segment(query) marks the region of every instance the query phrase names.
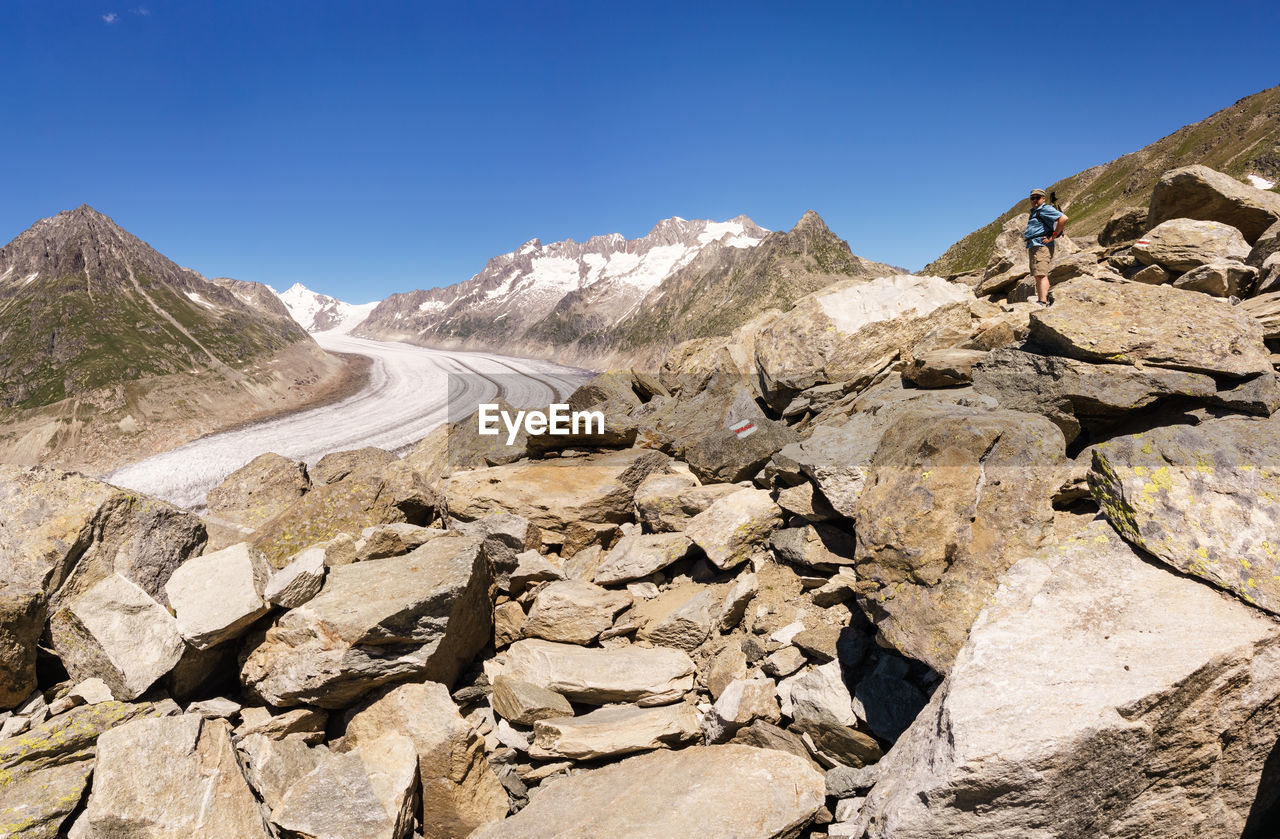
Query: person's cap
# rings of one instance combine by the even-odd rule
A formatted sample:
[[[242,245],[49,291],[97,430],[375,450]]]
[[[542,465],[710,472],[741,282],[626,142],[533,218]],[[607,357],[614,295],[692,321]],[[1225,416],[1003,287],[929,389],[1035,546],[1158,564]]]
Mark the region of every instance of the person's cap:
[[[1045,190],[1037,188],[1030,191],[1030,197],[1034,197],[1038,196],[1043,197],[1047,197]]]

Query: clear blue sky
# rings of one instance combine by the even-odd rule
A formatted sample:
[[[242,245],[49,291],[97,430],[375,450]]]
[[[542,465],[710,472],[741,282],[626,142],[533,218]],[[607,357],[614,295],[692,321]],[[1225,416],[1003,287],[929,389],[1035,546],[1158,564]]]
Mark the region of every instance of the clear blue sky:
[[[493,257],[537,236],[545,242],[615,232],[636,238],[665,216],[723,219],[744,213],[769,229],[787,228],[812,207],[862,256],[917,269],[1038,186],[1132,151],[1280,80],[1275,54],[1280,2],[1116,4],[1112,3],[602,2],[436,2],[293,0],[3,0],[0,4],[0,116],[0,242],[8,241],[37,219],[88,202],[176,261],[199,271],[286,287],[295,282],[356,302],[467,279]]]

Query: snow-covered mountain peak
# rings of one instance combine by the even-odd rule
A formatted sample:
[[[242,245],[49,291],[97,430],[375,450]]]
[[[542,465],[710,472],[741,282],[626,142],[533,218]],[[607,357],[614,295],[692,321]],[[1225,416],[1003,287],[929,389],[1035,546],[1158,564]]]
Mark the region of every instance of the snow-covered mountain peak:
[[[513,251],[491,258],[480,273],[456,285],[392,296],[380,308],[377,317],[394,324],[399,331],[414,323],[413,333],[433,332],[453,336],[469,336],[499,323],[514,329],[518,323],[527,326],[549,315],[554,309],[588,299],[593,311],[603,320],[622,318],[637,307],[648,293],[710,249],[744,249],[758,246],[770,232],[743,216],[723,222],[672,217],[659,222],[644,236],[629,240],[617,232],[590,237],[585,243],[567,239],[546,244],[534,237]]]
[[[361,323],[377,305],[377,301],[359,305],[353,305],[311,290],[300,283],[296,283],[284,292],[275,292],[295,320],[310,333],[329,332],[348,333]]]

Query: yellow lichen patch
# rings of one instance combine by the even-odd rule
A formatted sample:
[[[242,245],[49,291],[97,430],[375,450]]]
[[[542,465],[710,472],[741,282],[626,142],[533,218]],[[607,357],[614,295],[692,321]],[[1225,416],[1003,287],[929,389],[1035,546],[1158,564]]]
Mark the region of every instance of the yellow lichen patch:
[[[1134,475],[1143,479],[1149,475],[1149,471],[1146,467],[1139,465],[1135,465],[1133,468]]]
[[[1144,485],[1142,492],[1144,496],[1150,496],[1161,490],[1168,492],[1172,490],[1173,486],[1173,482],[1171,472],[1169,466],[1165,466],[1153,471],[1150,477],[1150,481]]]

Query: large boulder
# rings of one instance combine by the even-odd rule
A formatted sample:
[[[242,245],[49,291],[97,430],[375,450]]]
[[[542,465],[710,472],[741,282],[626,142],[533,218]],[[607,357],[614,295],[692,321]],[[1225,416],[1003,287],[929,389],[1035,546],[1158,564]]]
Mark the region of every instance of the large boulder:
[[[1148,221],[1149,225],[1154,226],[1171,219],[1186,218],[1218,222],[1237,228],[1248,242],[1255,242],[1268,227],[1280,220],[1280,195],[1245,184],[1230,176],[1202,165],[1194,165],[1165,172],[1153,189]]]
[[[852,518],[866,482],[867,468],[886,429],[895,423],[901,410],[911,407],[918,408],[987,402],[994,406],[994,400],[978,395],[970,388],[939,390],[906,389],[895,379],[872,387],[851,404],[847,415],[825,417],[806,440],[786,446],[775,455],[768,469],[789,474],[789,481],[809,479],[835,511],[845,517]]]
[[[1248,256],[1250,249],[1240,231],[1231,226],[1216,222],[1176,218],[1161,223],[1135,242],[1131,249],[1132,254],[1145,265],[1159,265],[1177,274],[1211,262],[1227,260],[1242,261]]]
[[[444,684],[428,682],[398,686],[354,715],[347,727],[341,748],[361,747],[392,732],[408,736],[416,750],[421,786],[423,835],[447,839],[463,839],[479,826],[505,817],[509,807],[507,795],[486,758],[483,741],[463,718]]]
[[[36,687],[36,662],[38,641],[43,632],[47,616],[43,596],[40,592],[18,590],[10,591],[6,584],[0,582],[0,709],[14,707],[27,698]]]
[[[1246,289],[1250,288],[1258,275],[1257,269],[1239,262],[1220,261],[1209,263],[1192,269],[1173,282],[1174,288],[1197,291],[1219,297],[1243,296]]]
[[[294,783],[271,813],[271,819],[286,835],[322,839],[406,839],[411,831],[416,793],[417,763],[412,740],[397,733],[389,732],[384,736],[366,741],[358,748],[346,753],[330,752],[322,756],[315,769]]]
[[[1007,348],[992,352],[974,367],[974,386],[977,391],[995,397],[1003,408],[1044,415],[1062,430],[1067,440],[1073,440],[1084,426],[1103,424],[1148,407],[1163,398],[1182,397],[1203,401],[1212,400],[1217,392],[1216,382],[1209,375],[1152,367],[1140,368],[1123,364],[1095,364],[1063,357],[1032,354],[1021,350]]]
[[[796,836],[824,803],[825,779],[803,759],[778,751],[734,745],[689,748],[677,751],[656,751],[544,785],[538,795],[516,816],[477,831],[470,839],[552,839],[566,835],[566,814],[572,814],[572,828],[576,835],[631,839],[738,839],[783,839]]]
[[[980,297],[999,293],[1005,291],[1030,272],[1024,233],[1029,220],[1029,213],[1021,213],[1005,222],[993,245],[990,258],[974,291]]]
[[[690,520],[685,535],[702,550],[716,567],[726,570],[738,565],[764,550],[770,534],[782,525],[782,511],[765,490],[745,488],[720,499]]]
[[[1269,259],[1280,252],[1280,220],[1272,225],[1257,239],[1245,262],[1250,266],[1262,270],[1267,263]]]
[[[1280,731],[1280,629],[1267,617],[1204,586],[1146,562],[1100,521],[1063,544],[1021,561],[1010,570],[976,622],[949,675],[920,716],[879,765],[879,778],[863,809],[860,823],[869,839],[993,839],[1017,836],[1060,836],[1235,839],[1245,834],[1251,811],[1262,815],[1277,797],[1269,762]]]
[[[972,368],[975,363],[985,357],[986,352],[981,350],[948,348],[930,351],[917,356],[911,362],[903,371],[903,379],[918,387],[929,388],[951,387],[970,383],[972,379]]]
[[[522,640],[512,645],[501,675],[552,690],[575,702],[597,705],[615,702],[636,702],[647,705],[665,704],[676,701],[693,688],[694,663],[685,652],[671,648],[630,646],[611,649],[597,649],[538,640]]]
[[[85,839],[166,839],[180,836],[195,839],[269,839],[273,836],[259,803],[243,775],[226,720],[207,720],[196,713],[155,719],[138,719],[112,729],[99,737],[92,793],[87,806]]]
[[[209,516],[228,521],[252,531],[266,522],[303,496],[310,488],[311,484],[305,463],[293,460],[274,453],[264,453],[230,474],[219,486],[209,491],[206,497]]]
[[[757,404],[754,384],[747,377],[718,373],[695,394],[658,398],[636,411],[638,445],[661,449],[687,461],[692,472],[703,482],[735,482],[752,477],[774,452],[795,439],[796,435],[786,424],[769,418]]]
[[[1272,372],[1269,354],[1263,342],[1262,329],[1255,319],[1224,302],[1175,288],[1130,283],[1122,284],[1083,279],[1064,284],[1053,292],[1053,305],[1031,316],[1030,339],[1048,352],[1095,363],[1144,364],[1239,379]]]
[[[1277,553],[1277,502],[1280,496],[1280,418],[1223,417],[1194,426],[1167,426],[1140,434],[1112,439],[1095,447],[1088,483],[1104,514],[1128,541],[1178,570],[1206,580],[1265,610],[1280,615],[1280,557]]]
[[[1148,209],[1139,207],[1121,207],[1114,212],[1098,236],[1098,243],[1104,247],[1108,247],[1125,242],[1135,240],[1152,225],[1147,223]]]
[[[763,330],[756,345],[756,360],[768,401],[778,409],[784,408],[795,394],[826,382],[866,382],[930,332],[944,325],[967,329],[970,319],[968,304],[974,298],[968,288],[931,276],[899,275],[868,280],[856,279],[839,282],[799,300],[796,306]]]
[[[40,467],[29,469],[0,464],[0,582],[2,595],[33,597],[51,612],[114,573],[124,576],[162,604],[167,604],[163,588],[172,572],[189,557],[199,554],[208,538],[200,519],[164,502],[121,489],[84,476]]]
[[[264,555],[247,544],[242,543],[191,559],[176,570],[166,585],[166,592],[176,615],[179,630],[189,644],[203,650],[236,637],[270,610],[262,595],[270,577],[270,567]]]
[[[635,440],[637,424],[632,417],[632,411],[644,403],[640,391],[644,388],[632,370],[609,370],[584,383],[571,393],[564,403],[572,412],[598,412],[604,422],[583,423],[575,434],[571,426],[569,434],[527,435],[525,444],[529,452],[539,452],[570,448],[598,448],[631,446]],[[502,437],[504,443],[506,433],[504,429]]]
[[[557,546],[565,557],[615,534],[620,524],[633,519],[632,505],[637,485],[652,473],[667,471],[670,458],[662,453],[638,448],[594,454],[586,457],[527,461],[455,474],[447,482],[450,514],[467,522],[494,513],[509,512],[528,520],[541,529],[544,543]]]
[[[1063,482],[1065,444],[1060,430],[1043,417],[1012,411],[955,407],[904,411],[882,439],[870,467],[871,477],[859,500],[857,510],[857,575],[860,582],[875,584],[859,601],[889,645],[943,673],[949,668],[985,598],[993,591],[1000,573],[1050,536],[1054,516],[1050,500]]]
[[[761,332],[779,318],[782,313],[776,309],[766,309],[738,328],[728,338],[718,337],[692,339],[677,345],[664,358],[659,371],[659,383],[671,394],[678,394],[686,398],[695,395],[715,379],[726,375],[748,381],[755,379],[755,348]]]
[[[98,737],[105,731],[136,718],[158,714],[150,703],[134,704],[107,701],[76,708],[47,721],[18,737],[0,740],[0,826],[8,839],[54,839],[65,835],[64,821],[79,805],[93,768]]]
[[[252,545],[263,552],[274,567],[281,568],[299,551],[317,543],[329,540],[341,533],[356,533],[370,525],[400,522],[427,524],[434,518],[439,504],[439,497],[407,463],[393,460],[380,469],[357,469],[334,482],[315,487],[258,529],[251,541]]]
[[[648,534],[633,534],[622,537],[603,558],[593,575],[593,581],[602,585],[623,583],[641,579],[665,568],[689,554],[692,543],[686,535],[676,532],[664,532]],[[739,488],[731,487],[736,492]]]
[[[539,591],[533,601],[522,627],[522,632],[525,637],[588,645],[613,624],[615,617],[632,603],[632,596],[625,592],[607,590],[591,583],[573,580],[563,580],[550,583]]]
[[[394,453],[377,447],[369,446],[356,449],[331,452],[321,457],[311,472],[312,476],[317,483],[324,484],[336,483],[358,473],[377,475],[385,470],[398,459]]]
[[[278,708],[310,703],[325,708],[344,708],[375,686],[413,678],[451,683],[492,636],[491,572],[478,538],[442,536],[406,555],[331,568],[321,593],[302,606],[285,613],[248,654],[240,674],[246,688]]]
[[[653,474],[637,488],[635,496],[636,515],[649,533],[683,531],[691,517],[704,510],[721,497],[736,492],[739,487],[731,484],[710,484],[703,487],[696,478],[689,474]]]
[[[185,647],[177,622],[169,612],[133,582],[119,574],[113,574],[59,609],[50,619],[49,628],[53,649],[74,681],[97,678],[105,682],[114,698],[126,700],[140,696],[159,679],[175,668],[183,655]]]

